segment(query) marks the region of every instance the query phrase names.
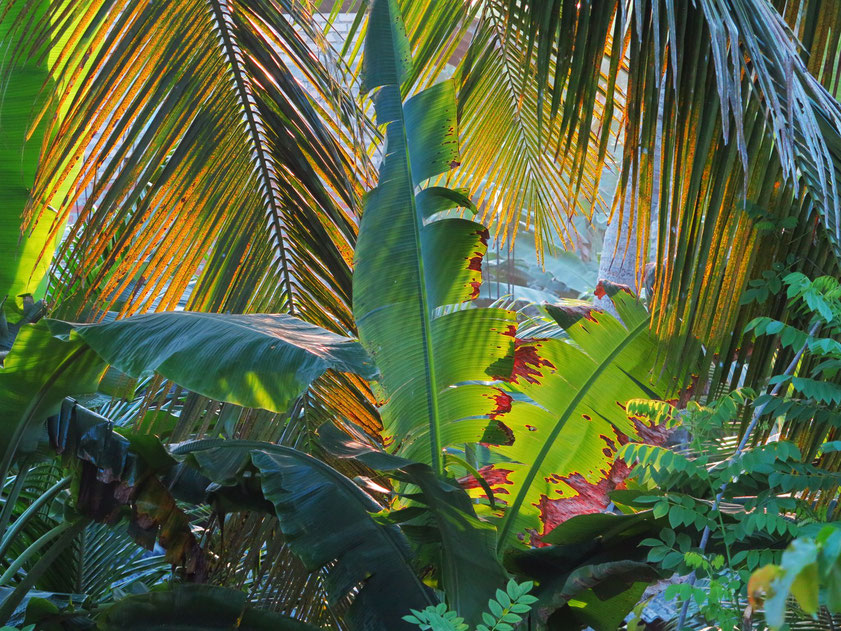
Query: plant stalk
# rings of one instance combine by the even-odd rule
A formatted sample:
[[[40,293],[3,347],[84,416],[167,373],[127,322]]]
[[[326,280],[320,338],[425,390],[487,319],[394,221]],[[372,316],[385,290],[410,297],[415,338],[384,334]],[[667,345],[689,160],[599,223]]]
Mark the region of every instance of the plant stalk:
[[[53,500],[58,493],[69,486],[71,481],[71,477],[67,476],[58,481],[51,487],[43,493],[6,529],[5,527],[0,533],[0,559],[5,554],[9,546],[16,537],[22,528],[29,520],[32,516]]]
[[[69,524],[52,546],[35,564],[7,598],[0,604],[0,621],[7,622],[26,595],[35,585],[37,581],[67,547],[71,545],[76,536],[86,527],[91,520],[87,518],[80,518],[73,522],[66,522]]]

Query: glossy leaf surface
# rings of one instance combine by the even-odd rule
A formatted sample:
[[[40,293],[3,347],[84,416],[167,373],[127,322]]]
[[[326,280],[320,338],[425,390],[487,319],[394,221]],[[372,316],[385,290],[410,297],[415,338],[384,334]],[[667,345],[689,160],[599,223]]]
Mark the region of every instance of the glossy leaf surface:
[[[242,315],[189,312],[163,312],[139,315],[104,324],[74,324],[51,320],[49,325],[54,334],[66,339],[81,339],[108,363],[133,377],[149,376],[156,372],[184,387],[202,395],[248,407],[261,408],[282,413],[287,411],[291,402],[327,369],[356,373],[369,379],[377,374],[365,352],[357,342],[285,314],[258,314]]]

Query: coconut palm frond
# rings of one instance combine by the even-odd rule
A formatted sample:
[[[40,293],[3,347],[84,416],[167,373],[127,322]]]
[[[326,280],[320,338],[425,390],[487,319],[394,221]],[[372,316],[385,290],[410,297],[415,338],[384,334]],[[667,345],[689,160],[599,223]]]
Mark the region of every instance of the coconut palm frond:
[[[11,51],[11,64],[46,56],[56,88],[40,112],[33,112],[32,123],[54,114],[26,217],[30,226],[47,219],[47,206],[59,211],[51,229],[59,234],[67,220],[76,217],[61,250],[51,297],[65,315],[100,317],[130,285],[131,293],[118,310],[124,314],[175,307],[181,301],[198,310],[290,312],[337,331],[353,328],[349,311],[350,255],[356,232],[357,182],[367,166],[363,154],[355,154],[353,127],[358,123],[353,102],[313,50],[323,36],[301,3],[215,0],[171,3],[100,0],[43,3],[33,0],[13,0],[23,7],[6,15],[22,45]]]

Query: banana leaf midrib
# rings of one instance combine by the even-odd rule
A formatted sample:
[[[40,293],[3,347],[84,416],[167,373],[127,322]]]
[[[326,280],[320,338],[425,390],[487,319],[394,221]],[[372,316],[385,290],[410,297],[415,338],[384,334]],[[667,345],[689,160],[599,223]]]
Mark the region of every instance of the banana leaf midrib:
[[[408,196],[411,210],[414,220],[412,224],[417,272],[417,290],[420,301],[420,315],[422,327],[422,344],[424,356],[424,368],[429,386],[427,390],[427,405],[430,421],[431,466],[436,475],[443,475],[443,468],[440,444],[440,421],[438,403],[438,392],[431,326],[432,309],[429,303],[423,257],[421,234],[423,226],[421,217],[417,210],[415,195],[415,184],[413,179],[403,103],[398,106],[398,117],[388,125],[400,125],[399,131],[402,142],[402,152],[401,158],[405,171],[405,178],[411,188]],[[393,51],[395,63],[400,63],[400,51],[397,46],[392,26],[390,43]],[[381,90],[392,89],[397,99],[402,99],[401,85],[384,85]],[[388,2],[388,10],[392,10],[392,5]]]

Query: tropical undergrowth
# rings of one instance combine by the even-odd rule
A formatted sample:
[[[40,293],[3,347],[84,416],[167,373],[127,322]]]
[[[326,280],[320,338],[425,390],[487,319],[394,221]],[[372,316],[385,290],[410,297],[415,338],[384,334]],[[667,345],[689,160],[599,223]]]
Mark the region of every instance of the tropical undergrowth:
[[[621,441],[639,437],[645,428],[627,417],[623,402],[644,396],[667,397],[675,386],[669,373],[655,368],[657,345],[644,304],[626,288],[604,285],[621,320],[581,302],[547,306],[543,337],[534,337],[515,311],[476,306],[488,236],[467,193],[428,182],[458,166],[457,108],[453,83],[445,81],[407,98],[401,89],[412,68],[409,44],[395,1],[376,0],[370,10],[362,87],[371,93],[387,142],[377,186],[367,193],[354,256],[353,318],[359,341],[286,314],[231,314],[167,311],[85,324],[48,319],[18,327],[0,375],[3,431],[0,473],[10,484],[0,536],[26,545],[18,561],[6,554],[8,590],[0,606],[0,617],[16,622],[118,629],[140,613],[169,629],[196,615],[217,627],[301,629],[324,623],[366,631],[410,629],[409,611],[453,610],[469,625],[504,630],[529,614],[529,624],[554,627],[566,620],[608,627],[618,623],[654,573],[644,561],[620,550],[642,534],[633,528],[617,539],[609,522],[561,520],[558,514],[594,512],[608,503],[603,483]],[[281,441],[243,440],[221,418],[210,432],[211,415],[187,424],[189,399],[166,389],[164,412],[149,421],[167,427],[168,446],[154,434],[110,423],[115,407],[98,403],[94,395],[134,396],[135,388],[159,388],[165,379],[207,402],[261,409],[300,423],[317,384],[331,375],[344,375],[375,395],[376,441],[358,431],[343,405],[311,419],[318,457]],[[95,591],[84,581],[49,583],[50,571],[100,524],[113,525],[156,557],[131,560],[150,572],[131,571],[132,585]],[[60,454],[61,484],[40,503],[64,515],[43,534],[32,510],[12,514],[10,498],[23,489],[27,465]],[[292,596],[283,613],[260,610],[259,573],[274,557],[314,580],[317,599],[300,605]],[[243,516],[268,531],[246,545],[242,572],[226,551]],[[227,569],[237,590],[209,585]],[[77,567],[103,562],[81,548]],[[581,489],[592,489],[593,505],[579,505]],[[582,545],[597,527],[604,531],[601,539]],[[175,570],[169,578],[155,574],[166,564]],[[15,538],[27,524],[34,532],[28,539]],[[514,585],[535,585],[531,596]],[[186,440],[174,441],[180,424]]]
[[[672,582],[665,590],[665,598],[678,602],[680,624],[693,617],[727,630],[760,623],[763,608],[769,624],[776,628],[783,624],[787,595],[797,595],[801,614],[814,615],[822,605],[838,611],[837,598],[819,599],[816,558],[823,542],[836,540],[832,528],[822,529],[837,518],[836,500],[840,479],[837,466],[837,406],[841,399],[837,378],[841,346],[836,342],[841,324],[841,292],[837,280],[827,277],[810,280],[798,272],[785,276],[775,291],[784,291],[794,310],[804,316],[805,328],[765,317],[755,318],[747,327],[757,336],[777,336],[781,350],[792,352],[783,371],[768,378],[768,390],[759,394],[745,387],[702,405],[693,402],[680,412],[660,402],[630,401],[629,412],[684,427],[691,439],[671,449],[647,444],[627,444],[618,454],[634,467],[626,489],[612,493],[617,506],[648,512],[664,526],[656,535],[640,543],[647,549],[647,559],[665,572],[687,579]],[[781,562],[787,567],[808,548],[812,565],[801,561],[800,570],[775,570]],[[831,573],[838,556],[822,563],[820,572]]]

